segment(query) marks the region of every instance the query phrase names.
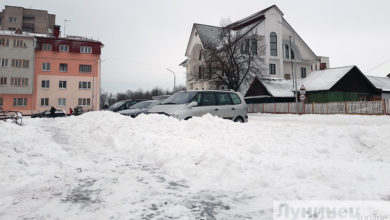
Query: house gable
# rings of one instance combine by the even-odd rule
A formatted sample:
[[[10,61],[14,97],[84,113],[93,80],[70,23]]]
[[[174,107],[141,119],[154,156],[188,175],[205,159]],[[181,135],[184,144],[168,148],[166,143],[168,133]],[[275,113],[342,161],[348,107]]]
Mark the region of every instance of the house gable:
[[[347,92],[365,93],[380,94],[380,90],[376,88],[360,70],[355,66],[346,74],[333,86],[330,89],[330,91]]]
[[[251,97],[264,96],[271,97],[271,94],[267,91],[266,87],[262,84],[258,78],[256,77],[250,86],[244,97]]]

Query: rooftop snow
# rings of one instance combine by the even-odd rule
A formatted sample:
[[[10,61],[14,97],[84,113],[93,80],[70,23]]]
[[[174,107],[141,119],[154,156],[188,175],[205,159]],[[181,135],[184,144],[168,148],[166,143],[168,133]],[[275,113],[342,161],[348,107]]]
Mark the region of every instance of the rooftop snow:
[[[367,77],[375,87],[382,90],[383,91],[390,92],[390,78],[386,77],[379,77],[371,76],[367,76]]]
[[[292,91],[293,87],[293,84],[291,80],[289,80],[278,78],[261,78],[260,80],[261,82],[270,94],[274,97],[294,97],[294,95]]]
[[[4,30],[0,30],[0,35],[12,36],[25,37],[50,37],[53,35],[49,34],[32,33],[30,32],[22,32],[22,34],[15,33],[15,31]]]
[[[328,90],[332,88],[337,82],[353,68],[356,66],[346,66],[344,67],[334,68],[323,70],[316,71],[312,72],[299,84],[298,83],[299,87],[298,90],[303,84],[306,89],[306,91],[319,91]]]

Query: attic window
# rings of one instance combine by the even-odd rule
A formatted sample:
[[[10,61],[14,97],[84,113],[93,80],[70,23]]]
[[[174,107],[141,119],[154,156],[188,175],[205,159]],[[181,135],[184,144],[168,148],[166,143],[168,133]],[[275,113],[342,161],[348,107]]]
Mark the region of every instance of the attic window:
[[[198,34],[195,30],[195,36],[199,35]]]

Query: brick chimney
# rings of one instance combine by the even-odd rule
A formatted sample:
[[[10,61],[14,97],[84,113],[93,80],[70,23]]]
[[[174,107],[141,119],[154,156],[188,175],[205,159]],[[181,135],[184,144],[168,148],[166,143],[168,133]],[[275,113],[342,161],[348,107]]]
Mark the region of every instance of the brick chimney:
[[[59,25],[55,25],[54,28],[53,36],[56,38],[58,38],[60,35],[60,26]]]

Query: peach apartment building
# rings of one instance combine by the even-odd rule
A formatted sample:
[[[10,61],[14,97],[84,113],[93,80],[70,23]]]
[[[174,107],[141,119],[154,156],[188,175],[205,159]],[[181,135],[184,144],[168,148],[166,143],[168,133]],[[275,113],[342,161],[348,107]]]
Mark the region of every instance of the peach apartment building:
[[[58,109],[65,110],[68,114],[70,108],[74,109],[76,106],[80,106],[85,110],[99,110],[100,82],[100,66],[101,62],[100,57],[103,44],[99,41],[78,37],[59,37],[59,26],[55,26],[53,35],[49,35],[40,37],[36,37],[37,43],[35,51],[34,84],[34,101],[33,106],[34,112],[40,112],[48,109],[52,106]]]

